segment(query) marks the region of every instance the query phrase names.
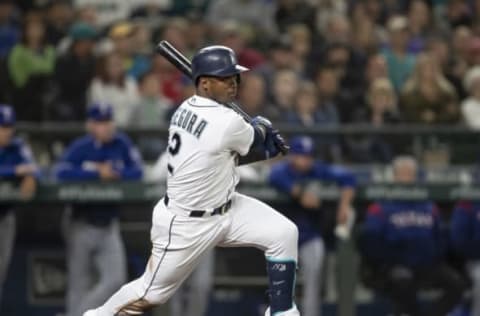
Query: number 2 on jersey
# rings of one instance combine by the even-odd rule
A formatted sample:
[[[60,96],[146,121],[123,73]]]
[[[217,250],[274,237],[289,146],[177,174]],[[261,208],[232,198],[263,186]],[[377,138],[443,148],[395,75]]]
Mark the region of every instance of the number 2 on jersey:
[[[175,156],[179,152],[181,145],[181,138],[179,134],[178,133],[174,133],[172,136],[167,149],[169,153],[173,156]],[[172,174],[173,174],[174,169],[172,165],[168,163],[167,168],[171,175]]]

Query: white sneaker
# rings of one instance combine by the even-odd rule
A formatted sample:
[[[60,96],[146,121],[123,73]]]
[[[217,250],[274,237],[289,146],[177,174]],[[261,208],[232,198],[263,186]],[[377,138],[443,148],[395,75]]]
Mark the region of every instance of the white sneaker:
[[[294,306],[292,309],[285,311],[277,313],[274,316],[300,316],[300,313],[295,305]],[[266,310],[265,315],[266,316],[272,316],[270,312],[270,307]],[[83,315],[86,316],[91,316],[89,315]]]
[[[95,316],[97,315],[95,311],[96,310],[90,310],[86,311],[83,315],[84,316]]]

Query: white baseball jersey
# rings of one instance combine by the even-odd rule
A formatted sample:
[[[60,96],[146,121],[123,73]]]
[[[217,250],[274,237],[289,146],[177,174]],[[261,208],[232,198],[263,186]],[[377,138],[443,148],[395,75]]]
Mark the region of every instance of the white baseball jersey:
[[[233,110],[212,100],[195,95],[183,102],[172,117],[169,129],[168,164],[167,193],[173,206],[187,210],[209,210],[221,206],[231,198],[239,179],[235,170],[237,155],[247,155],[254,138],[254,128]]]

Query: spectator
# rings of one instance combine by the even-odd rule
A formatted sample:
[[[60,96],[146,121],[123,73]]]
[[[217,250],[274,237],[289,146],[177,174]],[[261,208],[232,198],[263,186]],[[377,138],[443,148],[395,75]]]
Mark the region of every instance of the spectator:
[[[393,302],[395,315],[415,315],[435,316],[446,315],[461,299],[465,284],[458,274],[445,263],[446,234],[442,231],[438,211],[433,202],[426,200],[419,201],[397,200],[383,200],[375,203],[370,206],[361,230],[360,247],[362,254],[368,265],[370,278],[366,279],[367,285],[388,296]],[[394,182],[401,185],[411,185],[416,183],[418,171],[417,164],[413,158],[406,156],[396,157],[393,162]],[[436,298],[428,309],[420,311],[417,301],[417,291],[427,288],[435,288],[441,290],[441,295]]]
[[[20,139],[14,136],[15,112],[11,106],[0,104],[0,180],[19,183],[21,198],[25,200],[32,198],[36,191],[36,185],[39,172],[31,153],[29,146]],[[6,279],[8,268],[13,250],[16,227],[16,218],[14,212],[14,205],[3,202],[0,205],[0,300],[1,302],[3,284]]]
[[[61,39],[65,37],[68,33],[74,18],[73,10],[71,6],[70,1],[66,0],[49,0],[46,6],[45,16],[46,18],[46,39],[49,44],[55,47],[59,43]]]
[[[158,78],[154,73],[148,72],[140,77],[139,86],[139,102],[135,105],[134,110],[130,118],[131,125],[145,127],[156,127],[165,125],[167,122],[167,114],[172,106],[171,102],[161,94]]]
[[[291,208],[284,211],[285,215],[291,219],[297,226],[299,230],[299,264],[303,267],[302,271],[303,285],[302,316],[319,316],[320,302],[321,274],[325,251],[322,235],[327,232],[320,232],[315,224],[317,214],[324,213],[325,209],[316,193],[308,188],[312,181],[334,181],[339,186],[341,191],[337,209],[337,223],[345,223],[350,215],[351,206],[355,192],[355,178],[350,172],[337,166],[329,165],[314,159],[314,146],[312,138],[303,136],[292,139],[290,143],[291,148],[288,160],[276,164],[272,167],[269,179],[270,184],[282,193],[287,195],[291,201]]]
[[[472,283],[472,292],[471,290],[472,304],[470,314],[472,316],[480,314],[480,231],[480,210],[479,203],[474,201],[461,201],[456,204],[451,221],[451,238],[454,250],[464,259],[468,262],[466,268]]]
[[[111,53],[101,57],[97,62],[96,69],[96,74],[88,90],[88,99],[89,103],[99,102],[112,104],[115,108],[114,117],[115,124],[121,127],[125,127],[129,122],[134,107],[138,102],[138,94],[137,85],[134,79],[126,75],[123,62],[121,56],[116,53]]]
[[[338,113],[338,120],[342,122],[351,121],[351,113],[354,109],[350,103],[344,101],[340,95],[339,90],[339,77],[338,73],[334,68],[330,67],[323,67],[318,70],[315,82],[320,102],[320,107],[324,109],[335,109],[335,112]],[[339,105],[342,103],[342,106]]]
[[[333,43],[341,43],[346,44],[350,43],[352,34],[351,29],[351,24],[349,19],[344,15],[339,14],[333,15],[328,19],[325,30],[322,34],[324,38],[327,45]]]
[[[432,26],[430,12],[428,5],[425,0],[414,0],[410,2],[408,12],[408,26],[410,33],[410,40],[408,46],[408,51],[414,54],[419,53],[424,50],[426,43],[426,37],[428,36],[428,32],[432,30]]]
[[[451,0],[447,2],[446,14],[451,28],[453,29],[459,26],[471,26],[472,22],[472,11],[470,7],[469,8],[469,3],[462,0]]]
[[[239,24],[234,21],[226,21],[224,25],[221,30],[217,32],[218,39],[217,42],[221,45],[227,46],[235,51],[238,61],[238,63],[250,69],[254,69],[262,64],[265,60],[264,56],[258,51],[248,46],[248,30],[243,27]]]
[[[232,0],[212,0],[210,3],[206,13],[206,20],[212,28],[216,28],[220,27],[226,22],[224,21],[234,20],[243,25],[250,26],[252,30],[264,36],[274,34],[276,31],[273,17],[274,11],[274,2],[267,1],[247,0],[240,1]]]
[[[256,72],[260,73],[264,78],[266,83],[267,89],[267,98],[270,102],[274,102],[273,97],[274,99],[273,93],[274,78],[278,71],[286,69],[292,69],[292,65],[294,62],[294,57],[291,39],[285,36],[276,39],[271,42],[268,51],[267,57],[267,61],[261,66],[256,69]]]
[[[87,97],[87,91],[95,73],[95,59],[93,51],[97,34],[96,30],[91,26],[85,23],[80,22],[73,25],[69,33],[69,38],[73,41],[68,51],[65,55],[58,57],[55,69],[55,75],[56,83],[59,89],[59,96],[55,108],[55,112],[51,114],[51,117],[58,120],[73,121],[85,121],[84,115],[86,111]]]
[[[127,280],[127,269],[124,246],[120,235],[119,218],[119,204],[78,203],[71,206],[72,211],[70,215],[67,240],[68,253],[67,316],[81,316],[85,311],[98,305],[105,300]],[[55,168],[56,176],[60,181],[94,181],[111,182],[125,180],[137,180],[142,178],[141,158],[128,137],[120,132],[116,132],[113,117],[112,106],[105,104],[93,104],[88,108],[87,117],[87,125],[88,135],[82,137],[73,142],[67,149]]]
[[[46,119],[46,113],[50,104],[49,95],[52,91],[52,86],[51,86],[55,63],[55,49],[45,43],[45,25],[40,15],[31,14],[25,18],[22,30],[22,37],[21,42],[14,46],[8,58],[8,70],[13,86],[13,99],[15,103],[16,113],[19,120],[28,121],[40,121]]]
[[[273,105],[270,112],[271,116],[270,118],[274,121],[278,121],[285,118],[284,114],[287,112],[292,110],[296,93],[298,88],[298,77],[296,73],[292,70],[281,70],[276,73],[273,82]]]
[[[83,10],[88,7],[95,12],[96,18],[95,20],[97,28],[104,29],[116,22],[126,20],[130,15],[133,8],[134,2],[127,0],[104,0],[100,1],[96,0],[73,0],[73,5],[76,10]]]
[[[415,64],[415,56],[408,52],[409,33],[408,32],[408,20],[403,16],[394,16],[389,19],[387,27],[389,35],[389,46],[383,53],[387,62],[389,77],[397,92],[401,91],[403,85],[413,71]]]
[[[401,95],[401,107],[402,115],[406,122],[413,123],[441,124],[442,123],[457,123],[459,118],[459,108],[455,90],[442,73],[436,60],[427,54],[420,54],[414,72],[405,85]]]
[[[397,106],[397,98],[391,82],[386,78],[378,78],[372,82],[368,90],[366,99],[368,107],[357,110],[355,121],[366,124],[373,127],[384,127],[398,122],[399,118]],[[352,158],[355,162],[366,163],[377,162],[386,163],[391,161],[393,154],[393,149],[391,144],[381,135],[371,135],[364,137],[353,137],[349,138],[348,143]]]
[[[249,114],[253,117],[259,115],[264,115],[262,113],[272,111],[266,104],[267,103],[266,99],[265,82],[262,76],[253,72],[242,75],[242,80],[240,86],[238,96],[239,102],[242,108]],[[265,117],[270,117],[267,113]]]
[[[290,26],[298,24],[303,24],[307,27],[310,32],[316,32],[316,17],[315,15],[316,11],[314,7],[304,0],[279,0],[275,10],[274,17],[276,25],[280,33],[285,33]]]
[[[15,45],[18,41],[20,37],[20,31],[18,23],[18,18],[15,5],[13,0],[7,0],[3,1],[0,1],[0,60],[1,60],[7,57],[10,51]]]
[[[322,103],[319,102],[318,95],[315,85],[311,82],[306,81],[300,84],[295,97],[294,106],[294,110],[287,113],[287,121],[291,123],[307,127],[316,125],[323,126],[334,126],[339,124],[339,117],[334,104],[326,102]]]
[[[463,119],[468,126],[473,129],[480,129],[480,66],[476,66],[469,70],[464,78],[464,82],[465,90],[468,91],[469,95],[461,104],[461,108]]]
[[[305,24],[293,24],[288,27],[287,32],[289,36],[292,40],[292,45],[294,60],[292,67],[295,70],[300,74],[306,74],[307,61],[311,54],[311,49],[312,35],[310,31]]]

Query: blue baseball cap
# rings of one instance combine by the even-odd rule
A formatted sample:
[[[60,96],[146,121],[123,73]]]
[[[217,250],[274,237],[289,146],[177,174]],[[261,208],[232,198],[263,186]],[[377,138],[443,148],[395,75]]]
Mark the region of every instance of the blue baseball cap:
[[[305,155],[312,155],[314,152],[314,143],[312,138],[308,136],[299,136],[292,138],[289,144],[290,146],[290,153],[294,154]]]
[[[16,117],[14,109],[9,105],[4,104],[0,104],[0,126],[12,126],[14,125],[16,121]]]
[[[87,118],[88,120],[99,121],[111,121],[113,117],[113,109],[111,105],[107,103],[93,103],[88,107],[87,112]]]

